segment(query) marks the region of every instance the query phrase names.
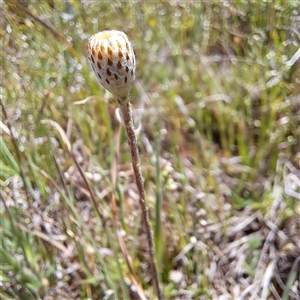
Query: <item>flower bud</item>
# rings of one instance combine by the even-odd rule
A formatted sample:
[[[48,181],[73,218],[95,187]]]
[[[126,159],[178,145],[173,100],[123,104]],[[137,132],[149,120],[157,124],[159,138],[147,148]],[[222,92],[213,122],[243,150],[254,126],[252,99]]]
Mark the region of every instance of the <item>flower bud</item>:
[[[135,77],[135,73],[136,65],[134,52],[131,44],[126,34],[123,32],[115,30],[108,30],[106,31],[102,31],[95,34],[89,39],[87,46],[88,58],[97,77],[101,84],[109,91],[110,91],[119,102],[126,101],[128,95]]]

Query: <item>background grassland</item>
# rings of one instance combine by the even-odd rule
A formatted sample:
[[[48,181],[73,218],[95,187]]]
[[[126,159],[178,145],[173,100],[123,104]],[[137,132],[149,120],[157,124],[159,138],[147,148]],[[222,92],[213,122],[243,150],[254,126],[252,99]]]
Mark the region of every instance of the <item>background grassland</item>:
[[[0,164],[1,202],[0,299],[155,299],[144,234],[142,230],[137,196],[124,129],[120,126],[112,96],[98,85],[86,58],[85,45],[89,36],[103,29],[117,29],[125,31],[133,43],[137,60],[136,81],[131,93],[135,109],[134,116],[138,133],[146,191],[154,233],[158,266],[166,299],[299,299],[300,213],[300,13],[298,1],[151,2],[57,1],[1,1],[1,109]]]

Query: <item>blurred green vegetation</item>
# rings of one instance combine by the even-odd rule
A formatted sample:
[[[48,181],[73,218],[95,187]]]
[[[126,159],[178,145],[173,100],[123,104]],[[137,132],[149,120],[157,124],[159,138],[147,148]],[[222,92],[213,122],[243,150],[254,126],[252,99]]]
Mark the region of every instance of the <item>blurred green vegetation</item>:
[[[2,1],[1,44],[1,104],[0,169],[1,199],[0,299],[139,299],[144,293],[150,300],[155,298],[143,232],[125,132],[115,116],[116,105],[109,93],[99,86],[86,57],[85,47],[89,36],[103,29],[116,29],[125,31],[134,45],[137,62],[136,83],[130,94],[136,110],[134,116],[138,128],[142,166],[156,245],[158,266],[166,299],[215,299],[222,295],[234,298],[241,295],[247,286],[239,276],[246,278],[248,286],[260,278],[261,284],[255,292],[259,297],[284,293],[293,299],[295,293],[289,280],[288,291],[272,277],[266,292],[262,287],[262,277],[269,262],[286,258],[290,265],[284,278],[296,270],[292,266],[299,247],[293,238],[300,236],[299,218],[300,122],[300,18],[298,1],[222,1],[169,2],[31,1]],[[84,180],[87,179],[97,201],[97,210]],[[283,247],[277,240],[282,232],[288,238]],[[287,234],[290,222],[294,222],[293,233]],[[232,255],[242,250],[244,260]],[[68,149],[66,139],[70,142],[72,154]],[[78,101],[91,99],[82,105]],[[261,263],[263,254],[267,262]]]

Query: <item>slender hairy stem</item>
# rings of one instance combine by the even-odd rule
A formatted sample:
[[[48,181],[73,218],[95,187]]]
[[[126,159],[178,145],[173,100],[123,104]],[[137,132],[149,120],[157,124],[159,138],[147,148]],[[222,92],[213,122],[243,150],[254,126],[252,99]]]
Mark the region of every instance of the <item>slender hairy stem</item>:
[[[133,122],[131,104],[129,101],[121,102],[120,100],[120,109],[127,135],[131,153],[133,167],[136,183],[138,189],[140,206],[142,211],[142,216],[144,223],[146,231],[149,248],[150,257],[152,266],[152,271],[156,287],[158,298],[159,300],[163,300],[163,295],[159,285],[159,281],[154,252],[154,244],[152,231],[149,219],[149,214],[148,209],[145,198],[145,194],[144,185],[140,164],[140,160],[136,136]]]

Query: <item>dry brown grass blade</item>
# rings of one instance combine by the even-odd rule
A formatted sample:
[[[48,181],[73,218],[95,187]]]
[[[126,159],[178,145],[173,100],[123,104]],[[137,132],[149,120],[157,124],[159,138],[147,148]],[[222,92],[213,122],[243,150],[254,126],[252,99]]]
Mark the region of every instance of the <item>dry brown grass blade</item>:
[[[71,256],[72,252],[68,249],[61,243],[53,239],[47,235],[37,230],[31,230],[27,229],[24,225],[17,223],[14,224],[18,227],[18,228],[31,234],[38,237],[47,242],[56,248],[61,251],[67,256]]]
[[[46,120],[41,120],[41,123],[44,124],[48,124],[55,128],[59,133],[63,141],[67,147],[68,150],[71,154],[71,145],[69,141],[65,132],[59,124],[52,120],[44,119]]]
[[[117,234],[118,240],[122,253],[123,256],[129,269],[132,282],[133,282],[139,296],[142,300],[147,300],[147,299],[144,292],[142,287],[137,277],[134,273],[132,266],[132,262],[126,246],[122,236],[120,232],[117,229]]]
[[[17,0],[14,4],[24,12],[35,20],[50,31],[53,35],[61,41],[62,41],[64,45],[68,48],[72,55],[77,56],[77,54],[75,50],[72,45],[72,44],[69,43],[62,34],[57,31],[51,26],[42,20],[38,17],[34,15],[31,11],[20,2],[18,1]]]
[[[11,134],[9,129],[1,120],[0,122],[0,134],[2,134],[2,131],[6,134],[10,136],[11,136]]]
[[[81,105],[85,104],[90,101],[93,100],[98,100],[98,99],[102,101],[107,104],[109,104],[109,102],[105,99],[101,97],[94,95],[90,96],[89,96],[82,100],[79,100],[72,103],[75,105]]]

